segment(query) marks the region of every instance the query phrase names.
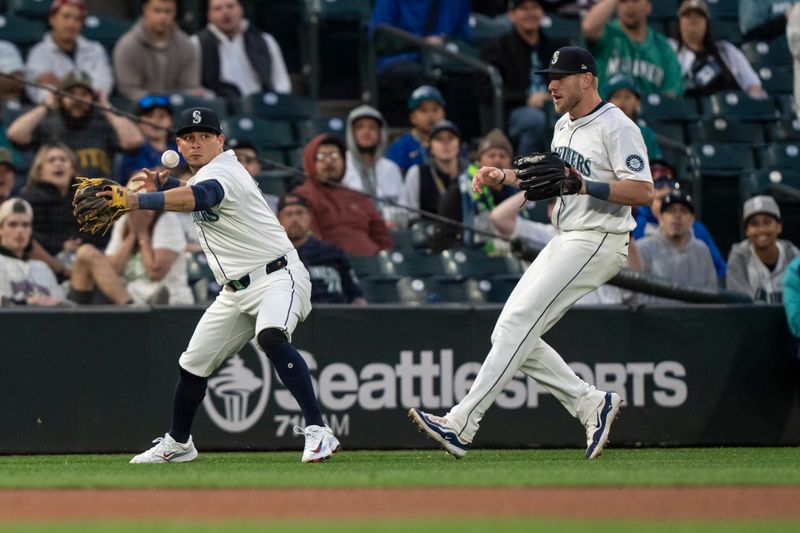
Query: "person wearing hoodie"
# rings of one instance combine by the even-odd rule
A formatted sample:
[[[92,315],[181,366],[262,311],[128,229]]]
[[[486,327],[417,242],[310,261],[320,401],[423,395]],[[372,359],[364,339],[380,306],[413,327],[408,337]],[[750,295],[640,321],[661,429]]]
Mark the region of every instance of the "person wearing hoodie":
[[[135,25],[118,40],[113,51],[113,62],[118,91],[133,103],[148,94],[184,92],[200,95],[213,95],[203,88],[200,83],[200,64],[197,50],[193,45],[188,35],[181,30],[175,22],[177,7],[177,0],[142,0],[142,15]]]
[[[745,202],[743,210],[743,221],[745,232],[747,238],[733,246],[729,255],[726,281],[728,289],[750,294],[756,302],[782,304],[783,276],[788,264],[796,257],[800,256],[800,251],[793,243],[778,238],[782,231],[781,213],[777,203],[772,196],[760,195],[749,199]]]
[[[347,148],[345,173],[342,184],[352,189],[364,192],[380,199],[385,199],[396,204],[400,202],[404,191],[403,175],[398,165],[384,156],[388,142],[387,125],[381,113],[376,109],[366,104],[352,109],[347,120],[346,136]],[[406,211],[387,202],[375,202],[376,206],[381,213],[390,230],[405,226],[407,219]]]
[[[306,145],[303,152],[303,167],[308,179],[301,185],[292,191],[306,199],[313,216],[312,231],[317,238],[334,243],[347,253],[356,256],[374,256],[381,250],[393,248],[393,242],[385,222],[368,197],[341,184],[345,174],[345,144],[338,137],[328,134],[320,134],[311,139]]]

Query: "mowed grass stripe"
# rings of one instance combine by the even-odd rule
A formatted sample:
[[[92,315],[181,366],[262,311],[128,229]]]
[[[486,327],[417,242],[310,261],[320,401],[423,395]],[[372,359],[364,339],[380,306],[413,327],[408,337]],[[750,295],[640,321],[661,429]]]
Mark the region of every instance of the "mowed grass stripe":
[[[0,488],[112,488],[341,487],[418,487],[441,486],[463,487],[612,486],[773,485],[800,485],[800,448],[660,448],[656,449],[610,449],[598,460],[586,461],[581,450],[474,450],[460,462],[437,450],[399,451],[345,451],[322,464],[301,464],[299,452],[278,452],[204,453],[193,463],[153,465],[129,465],[130,455],[0,456]]]
[[[536,533],[540,532],[583,533],[590,531],[594,533],[741,533],[756,531],[764,533],[797,532],[797,524],[762,522],[747,522],[743,523],[719,522],[686,523],[680,522],[578,521],[519,519],[494,519],[490,520],[392,521],[289,521],[201,523],[146,522],[140,523],[92,522],[49,524],[16,524],[0,525],[0,533],[138,533],[152,531],[162,533],[244,533],[268,531],[272,533],[305,533],[309,531],[324,531],[328,533],[406,533],[410,531],[417,533],[483,533],[487,531],[501,531],[505,533]]]

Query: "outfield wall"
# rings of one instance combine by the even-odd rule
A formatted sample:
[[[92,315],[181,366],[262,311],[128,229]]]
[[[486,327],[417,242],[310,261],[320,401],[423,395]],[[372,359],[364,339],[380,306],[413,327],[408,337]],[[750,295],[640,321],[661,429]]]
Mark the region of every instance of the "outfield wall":
[[[612,437],[614,445],[797,445],[800,441],[796,376],[786,354],[787,330],[780,306],[697,306],[670,308],[580,308],[572,310],[544,339],[560,351],[578,374],[602,388],[620,392],[627,401]],[[0,400],[0,453],[139,451],[168,429],[178,358],[203,310],[199,308],[94,308],[87,311],[43,310],[0,310],[0,344],[4,363]],[[499,307],[318,307],[295,334],[295,344],[307,358],[328,420],[347,448],[410,448],[428,445],[405,418],[408,408],[419,407],[439,414],[465,394],[489,346],[490,335]],[[298,407],[276,377],[263,353],[248,346],[209,379],[209,392],[195,424],[194,435],[200,449],[239,450],[297,449],[303,442],[292,433],[292,426],[301,422]],[[487,414],[475,445],[495,447],[542,447],[583,446],[583,429],[548,393],[520,373]]]

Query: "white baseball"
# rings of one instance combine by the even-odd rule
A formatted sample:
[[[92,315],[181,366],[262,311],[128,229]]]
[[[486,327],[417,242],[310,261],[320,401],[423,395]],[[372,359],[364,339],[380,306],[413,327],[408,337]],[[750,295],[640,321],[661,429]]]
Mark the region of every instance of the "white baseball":
[[[161,162],[165,167],[169,168],[173,168],[177,166],[179,162],[179,155],[176,151],[172,150],[168,150],[162,153]]]

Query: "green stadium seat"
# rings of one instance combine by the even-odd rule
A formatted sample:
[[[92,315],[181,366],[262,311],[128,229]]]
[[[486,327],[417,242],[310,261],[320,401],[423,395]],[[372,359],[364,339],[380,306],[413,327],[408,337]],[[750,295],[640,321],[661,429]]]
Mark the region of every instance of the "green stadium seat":
[[[375,277],[371,278],[358,279],[363,291],[365,299],[370,303],[400,303],[403,301],[398,287],[399,277]]]
[[[759,194],[768,194],[780,198],[786,195],[781,192],[786,187],[794,189],[800,194],[800,169],[796,168],[795,169],[779,170],[759,170],[743,175],[740,179],[740,186],[741,196],[743,200]],[[793,201],[798,201],[796,197]]]
[[[765,139],[764,129],[761,123],[745,122],[734,119],[728,119],[721,117],[708,117],[689,125],[689,138],[691,143],[743,144],[754,145],[765,144]]]
[[[670,98],[662,96],[656,93],[650,93],[643,96],[641,100],[641,117],[648,121],[669,122],[689,122],[701,118],[697,103],[694,99],[686,98]]]
[[[8,15],[0,15],[0,39],[9,41],[13,43],[17,46],[24,57],[29,49],[38,42],[39,42],[46,31],[47,27],[45,23],[38,20],[34,20]]]
[[[770,169],[793,170],[800,168],[800,144],[788,143],[786,144],[772,144],[759,151],[759,158],[762,168]]]
[[[521,274],[501,274],[479,281],[479,288],[484,293],[484,297],[487,302],[498,303],[505,303],[521,277]]]
[[[718,176],[741,175],[741,173],[753,170],[755,166],[752,150],[748,149],[744,149],[740,146],[734,145],[703,143],[701,144],[695,144],[691,146],[693,153],[697,156],[702,175],[714,175]]]
[[[52,2],[49,0],[9,0],[9,10],[13,12],[17,16],[35,19],[47,20],[49,16],[49,9]]]
[[[481,45],[504,36],[509,30],[506,25],[496,22],[492,17],[479,13],[473,13],[470,17],[470,41],[478,45]]]
[[[496,275],[505,274],[522,274],[524,271],[524,267],[518,259],[512,255],[494,256],[488,256],[480,250],[468,248],[457,248],[444,251],[441,255],[451,258],[457,266],[460,275],[478,279],[485,279]]]
[[[579,43],[582,39],[580,18],[574,17],[568,17],[556,15],[551,13],[545,16],[542,20],[540,24],[548,36],[555,37],[568,40],[572,43]]]
[[[717,116],[727,118],[735,118],[748,121],[762,121],[767,122],[776,120],[780,118],[780,113],[771,100],[767,99],[760,100],[751,98],[747,94],[737,91],[728,91],[710,95],[704,102],[705,116]]]
[[[389,254],[398,274],[421,278],[436,276],[458,276],[459,270],[457,265],[450,255],[442,254],[434,254],[422,253],[415,251],[406,251],[394,250]]]
[[[707,5],[708,5],[712,21],[712,29],[714,29],[716,22],[721,19],[726,20],[738,21],[739,10],[738,5],[739,0],[707,0]]]
[[[758,69],[757,72],[764,88],[770,94],[789,94],[793,92],[794,80],[793,66],[763,66]]]
[[[206,257],[202,251],[187,253],[187,270],[188,282],[193,291],[196,303],[203,303],[212,301],[219,292],[220,288],[214,277],[213,272],[208,265]]]
[[[32,109],[35,106],[21,104],[15,101],[4,101],[0,106],[0,125],[4,126],[7,129],[9,125],[21,115]]]
[[[323,20],[336,20],[340,21],[349,20],[360,20],[369,19],[372,7],[370,0],[323,0],[325,1],[310,2],[307,12],[307,16],[315,16]]]
[[[270,148],[287,148],[296,146],[297,144],[291,123],[286,121],[276,121],[268,120],[254,116],[237,115],[222,119],[222,128],[228,138],[235,139],[247,139],[261,151]]]
[[[746,42],[741,45],[741,49],[744,54],[753,67],[757,70],[763,66],[791,66],[793,63],[793,59],[789,50],[787,39],[783,36],[770,41],[752,41]]]
[[[98,41],[110,52],[119,38],[132,27],[133,22],[128,20],[110,16],[88,15],[84,21],[83,36],[88,39]]]
[[[427,280],[428,303],[484,303],[485,297],[479,287],[478,281],[476,280],[459,276],[435,276]]]
[[[769,135],[769,140],[773,142],[784,143],[800,143],[800,119],[791,116],[785,117],[780,120],[773,123],[765,123],[766,129]]]
[[[274,168],[281,169],[275,164],[282,165],[288,165],[285,150],[278,148],[268,148],[259,150],[259,156],[262,161],[262,166],[269,168]]]
[[[317,115],[314,103],[308,98],[301,96],[268,92],[249,95],[239,99],[237,113],[275,120],[288,120],[293,121],[308,120]]]
[[[399,277],[401,269],[397,267],[395,262],[392,257],[393,251],[382,250],[376,256],[348,256],[354,271],[359,278],[365,277]]]
[[[436,232],[436,225],[428,220],[418,220],[411,225],[410,229],[413,246],[415,249],[422,250],[429,249]]]
[[[657,134],[676,142],[686,144],[685,124],[676,122],[665,122],[654,120],[653,121],[640,119],[640,122],[649,127]]]
[[[779,111],[782,116],[796,116],[795,106],[794,99],[793,95],[787,94],[779,94],[773,96],[773,101],[776,107]]]
[[[712,31],[715,38],[728,41],[735,45],[739,45],[742,41],[742,36],[738,20],[724,20],[714,19],[711,24]]]
[[[285,171],[277,170],[262,171],[255,179],[261,191],[266,194],[270,194],[281,197],[287,193],[292,180],[292,174]]]
[[[401,251],[406,251],[411,250],[414,248],[411,230],[407,228],[398,228],[390,231],[394,244],[395,248]]]
[[[173,113],[174,117],[178,117],[183,110],[193,107],[205,107],[213,110],[221,120],[228,116],[228,110],[227,103],[224,99],[215,97],[211,98],[193,95],[185,93],[173,93],[168,96],[173,109]]]
[[[295,123],[298,129],[299,138],[302,144],[306,143],[313,137],[322,133],[326,133],[335,135],[344,140],[346,132],[346,119],[338,117],[320,117],[313,119],[299,121]]]
[[[652,10],[650,16],[651,19],[672,19],[676,18],[677,9],[680,2],[677,0],[659,0],[652,2]]]
[[[257,10],[254,5],[252,11],[248,11],[248,18],[258,27],[270,33],[280,43],[288,71],[292,73],[302,72],[304,60],[307,56],[306,43],[306,37],[302,31],[298,31],[302,26],[305,15],[307,2],[295,0],[269,0],[267,9],[267,3],[245,2],[245,8],[250,4],[259,5]]]

